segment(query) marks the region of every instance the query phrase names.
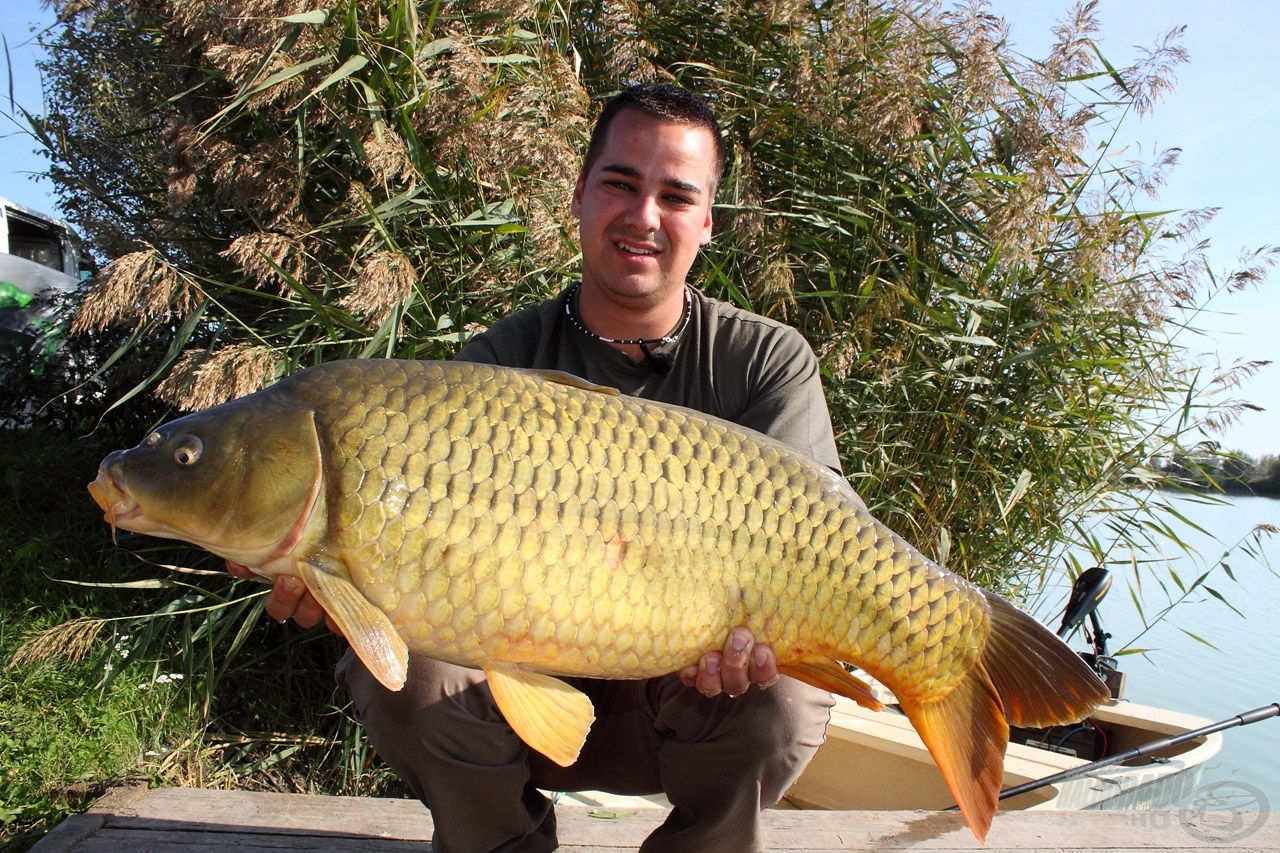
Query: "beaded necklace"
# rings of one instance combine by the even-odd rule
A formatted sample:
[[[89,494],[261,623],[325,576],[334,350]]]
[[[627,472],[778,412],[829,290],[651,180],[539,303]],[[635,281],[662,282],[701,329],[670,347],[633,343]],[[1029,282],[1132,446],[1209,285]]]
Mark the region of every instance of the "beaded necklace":
[[[610,344],[639,346],[645,357],[650,357],[648,346],[676,343],[687,325],[691,312],[691,298],[688,288],[684,292],[684,306],[680,320],[670,333],[656,338],[614,338],[600,335],[587,328],[584,322],[577,316],[574,305],[577,300],[581,286],[580,280],[568,295],[564,303],[565,315],[571,325],[579,332],[595,340]]]

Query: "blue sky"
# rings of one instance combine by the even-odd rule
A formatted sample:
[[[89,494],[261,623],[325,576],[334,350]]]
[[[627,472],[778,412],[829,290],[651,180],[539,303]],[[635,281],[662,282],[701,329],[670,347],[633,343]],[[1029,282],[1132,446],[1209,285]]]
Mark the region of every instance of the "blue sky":
[[[1169,146],[1182,149],[1180,160],[1152,209],[1222,208],[1206,234],[1212,242],[1210,257],[1215,273],[1229,273],[1243,251],[1280,243],[1280,174],[1274,155],[1280,119],[1280,5],[1252,0],[1220,0],[1211,4],[1186,0],[1099,0],[1100,33],[1097,40],[1113,65],[1125,66],[1170,29],[1186,25],[1183,41],[1191,61],[1179,69],[1176,89],[1145,120],[1128,123],[1120,138],[1140,159]],[[1267,411],[1248,414],[1223,437],[1225,445],[1257,455],[1280,452],[1280,274],[1277,270],[1263,287],[1214,302],[1215,315],[1200,322],[1213,333],[1191,345],[1209,365],[1246,360],[1273,361],[1234,395],[1264,407]],[[11,74],[0,66],[0,94],[7,114],[10,84],[17,104],[39,113],[41,97],[31,25],[48,25],[52,16],[35,0],[6,0],[0,9],[0,30],[6,38]],[[0,161],[6,164],[0,195],[39,210],[55,212],[49,184],[32,180],[44,167],[44,161],[32,153],[35,144],[0,116]],[[1043,56],[1053,22],[1065,16],[1069,4],[1055,0],[991,0],[990,11],[1009,20],[1013,47],[1030,56]]]

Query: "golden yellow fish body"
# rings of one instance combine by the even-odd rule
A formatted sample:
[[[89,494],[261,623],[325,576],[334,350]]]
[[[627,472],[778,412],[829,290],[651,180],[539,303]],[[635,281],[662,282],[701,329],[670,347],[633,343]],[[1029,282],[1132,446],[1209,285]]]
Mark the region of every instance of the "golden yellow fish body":
[[[350,375],[307,386],[317,412],[344,406],[329,430],[332,516],[324,545],[348,565],[355,586],[396,624],[411,649],[472,666],[496,657],[562,674],[638,678],[670,673],[719,645],[732,625],[745,624],[793,657],[854,658],[875,675],[897,672],[929,694],[967,673],[986,634],[986,600],[979,591],[938,569],[872,518],[845,481],[815,463],[737,427],[653,403],[548,381],[539,375],[471,364],[378,362],[390,375],[371,382],[366,364],[348,365]],[[407,370],[424,374],[416,395],[403,395]]]
[[[836,661],[855,663],[891,688],[934,754],[976,834],[984,834],[995,806],[1008,719],[1026,726],[1077,720],[1106,695],[1104,686],[1054,635],[1004,602],[934,564],[872,517],[848,483],[827,468],[756,432],[689,410],[617,394],[566,376],[457,362],[349,361],[308,369],[258,394],[170,423],[135,448],[108,456],[91,491],[116,526],[187,540],[270,575],[298,574],[336,620],[372,673],[395,690],[404,680],[404,649],[486,670],[499,705],[522,737],[564,764],[573,760],[590,723],[570,687],[540,674],[640,678],[673,672],[721,645],[730,628],[743,624],[774,647],[782,671],[875,706],[873,698]]]

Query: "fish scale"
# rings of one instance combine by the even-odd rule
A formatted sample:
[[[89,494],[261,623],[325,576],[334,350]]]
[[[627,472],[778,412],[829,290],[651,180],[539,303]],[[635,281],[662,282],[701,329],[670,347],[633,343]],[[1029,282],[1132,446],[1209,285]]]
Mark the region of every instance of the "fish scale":
[[[774,648],[781,671],[878,708],[869,688],[837,662],[856,664],[889,687],[929,747],[976,835],[984,836],[995,806],[1009,724],[1042,725],[1077,720],[1107,694],[1100,682],[1052,633],[1006,603],[935,564],[875,519],[847,482],[829,469],[758,432],[690,410],[621,395],[565,375],[463,363],[375,360],[338,362],[311,368],[254,395],[166,424],[135,448],[107,456],[90,490],[113,525],[193,542],[270,577],[297,574],[341,629],[371,672],[392,690],[403,685],[408,651],[484,669],[499,708],[520,736],[561,764],[573,762],[592,718],[589,700],[554,676],[645,678],[676,671],[720,647],[732,626],[743,625]]]

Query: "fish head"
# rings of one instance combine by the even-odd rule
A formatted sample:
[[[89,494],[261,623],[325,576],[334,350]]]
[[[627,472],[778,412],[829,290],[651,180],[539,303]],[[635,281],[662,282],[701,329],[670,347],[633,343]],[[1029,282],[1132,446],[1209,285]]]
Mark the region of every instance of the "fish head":
[[[313,411],[286,404],[257,394],[178,419],[151,431],[138,446],[113,452],[104,458],[88,490],[112,527],[187,542],[256,569],[279,562],[322,523],[323,467]]]

